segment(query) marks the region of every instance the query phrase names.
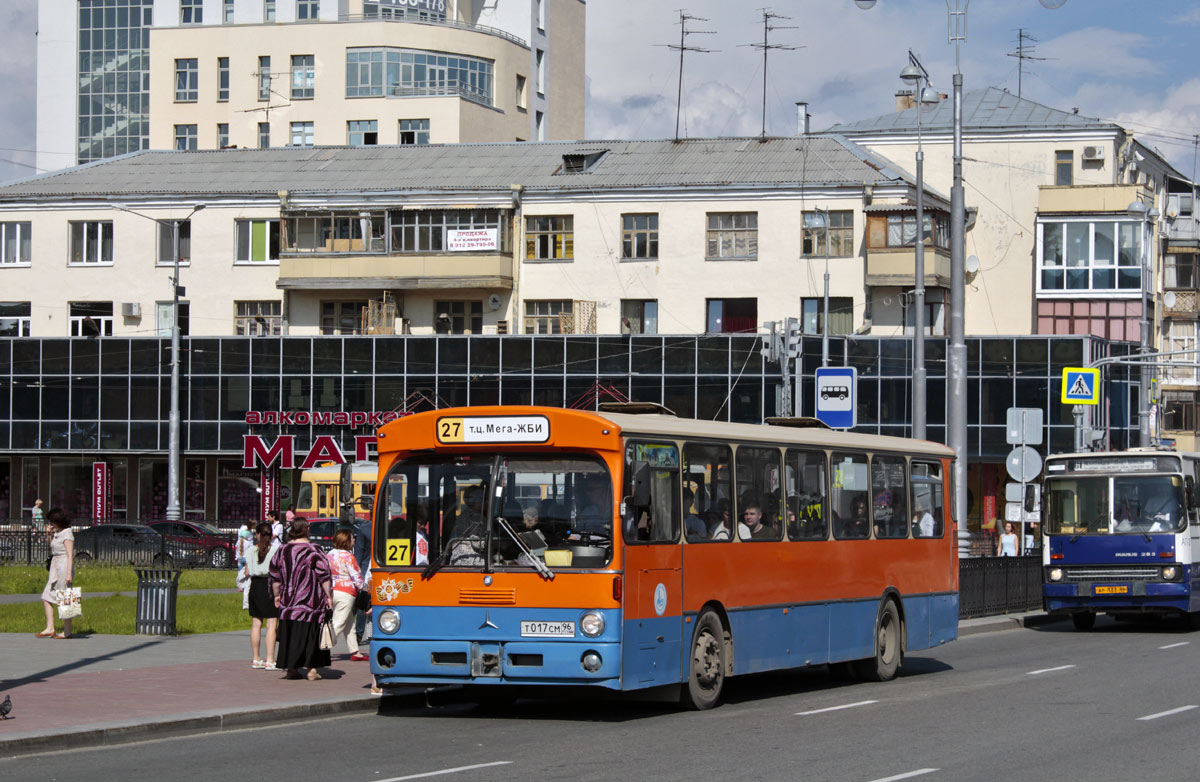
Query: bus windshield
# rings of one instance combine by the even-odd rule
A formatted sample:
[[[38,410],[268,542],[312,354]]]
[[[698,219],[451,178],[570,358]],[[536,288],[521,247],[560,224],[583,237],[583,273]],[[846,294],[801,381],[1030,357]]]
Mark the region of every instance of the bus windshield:
[[[378,506],[386,521],[385,564],[422,566],[434,571],[441,566],[490,570],[496,567],[535,568],[531,556],[552,567],[601,567],[611,559],[613,514],[611,479],[602,460],[587,457],[497,453],[463,455],[418,456],[396,463],[380,486]]]
[[[1045,512],[1045,531],[1049,534],[1143,534],[1151,532],[1175,532],[1183,529],[1187,518],[1184,511],[1183,478],[1177,475],[1123,475],[1056,478],[1047,479],[1043,504]]]

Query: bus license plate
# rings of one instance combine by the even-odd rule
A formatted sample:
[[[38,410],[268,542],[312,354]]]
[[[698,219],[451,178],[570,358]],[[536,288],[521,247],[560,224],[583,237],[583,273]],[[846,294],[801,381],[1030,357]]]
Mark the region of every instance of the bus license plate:
[[[1094,589],[1094,594],[1098,595],[1107,594],[1127,594],[1129,590],[1129,586],[1122,585],[1120,586],[1096,586]]]
[[[575,621],[521,621],[521,637],[575,637]]]

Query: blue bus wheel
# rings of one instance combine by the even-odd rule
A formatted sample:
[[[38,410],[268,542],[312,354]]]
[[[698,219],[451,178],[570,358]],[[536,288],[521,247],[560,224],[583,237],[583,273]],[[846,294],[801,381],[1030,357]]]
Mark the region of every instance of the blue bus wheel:
[[[724,627],[715,612],[708,610],[701,614],[694,630],[686,682],[681,694],[681,701],[684,706],[696,710],[712,709],[719,701],[722,693],[726,670],[725,639]]]

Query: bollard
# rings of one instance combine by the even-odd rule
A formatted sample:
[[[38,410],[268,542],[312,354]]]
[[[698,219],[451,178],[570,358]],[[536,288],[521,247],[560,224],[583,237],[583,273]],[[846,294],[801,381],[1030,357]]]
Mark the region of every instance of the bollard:
[[[173,635],[176,631],[176,616],[178,587],[181,571],[177,569],[136,569],[138,581],[137,590],[135,632],[139,634],[154,635]]]

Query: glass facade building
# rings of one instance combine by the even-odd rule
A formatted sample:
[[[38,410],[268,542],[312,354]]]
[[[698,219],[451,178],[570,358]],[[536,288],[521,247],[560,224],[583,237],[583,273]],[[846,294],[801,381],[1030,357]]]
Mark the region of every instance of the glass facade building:
[[[77,163],[81,164],[149,148],[149,34],[152,21],[153,0],[78,0],[78,96]]]

